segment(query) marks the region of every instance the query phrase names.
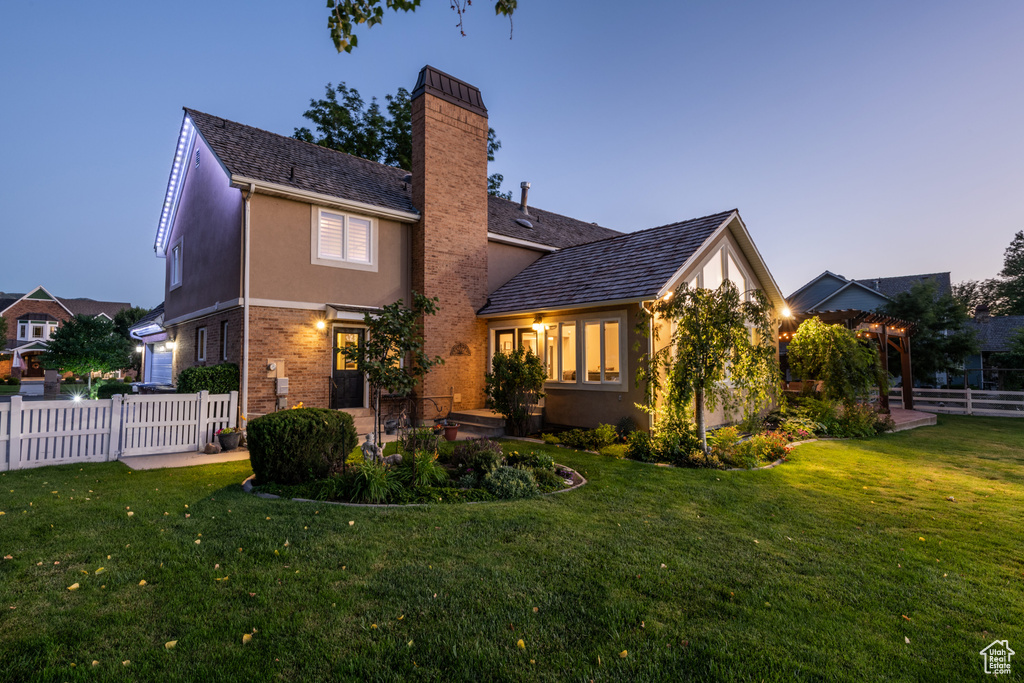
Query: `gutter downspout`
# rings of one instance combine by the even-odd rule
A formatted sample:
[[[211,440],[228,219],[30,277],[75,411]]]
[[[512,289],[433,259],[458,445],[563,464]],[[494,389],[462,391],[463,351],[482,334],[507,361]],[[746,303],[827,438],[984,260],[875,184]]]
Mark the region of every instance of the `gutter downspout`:
[[[241,415],[248,415],[248,389],[250,330],[249,320],[250,298],[250,201],[255,191],[255,184],[251,182],[244,200],[244,233],[243,237],[244,247],[243,278],[243,346],[241,380]]]

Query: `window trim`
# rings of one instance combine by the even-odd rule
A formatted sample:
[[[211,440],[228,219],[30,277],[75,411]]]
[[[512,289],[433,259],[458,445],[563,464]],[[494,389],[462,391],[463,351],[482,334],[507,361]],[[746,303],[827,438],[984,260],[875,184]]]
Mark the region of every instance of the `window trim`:
[[[581,320],[583,327],[583,362],[582,383],[588,385],[621,385],[623,373],[622,368],[622,351],[623,345],[621,336],[623,323],[619,317],[602,317],[600,318],[585,318]],[[618,327],[617,331],[619,351],[619,368],[618,372],[619,378],[615,380],[605,380],[606,323],[614,322]],[[587,370],[588,352],[586,338],[586,325],[599,325],[599,354],[600,380],[587,380]]]
[[[17,340],[27,340],[29,339],[28,335],[29,321],[19,321],[18,328],[19,326]]]
[[[196,328],[196,352],[195,354],[197,362],[206,362],[206,349],[208,336],[206,326]]]
[[[169,290],[173,290],[182,286],[183,282],[183,235],[172,244],[169,251],[170,255],[169,264]]]
[[[221,340],[220,349],[221,361],[228,361],[228,341],[227,343],[229,325],[229,321],[225,320],[221,322],[220,328]]]
[[[380,223],[378,219],[362,214],[321,206],[311,206],[310,247],[311,264],[330,267],[373,272],[378,272],[378,264]],[[320,229],[321,217],[324,212],[337,216],[341,216],[343,220],[342,235],[343,256],[347,255],[350,219],[365,221],[369,224],[369,236],[368,243],[370,262],[354,261],[343,258],[320,257]]]

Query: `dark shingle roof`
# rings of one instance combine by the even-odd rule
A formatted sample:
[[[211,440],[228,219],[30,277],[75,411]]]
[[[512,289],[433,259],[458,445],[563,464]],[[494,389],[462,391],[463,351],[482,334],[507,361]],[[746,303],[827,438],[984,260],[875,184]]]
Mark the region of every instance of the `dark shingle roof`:
[[[478,314],[485,315],[531,310],[546,310],[607,301],[637,299],[655,296],[677,270],[735,210],[623,235],[561,250],[541,257],[493,293]]]
[[[1024,316],[993,316],[985,320],[973,319],[968,321],[969,329],[976,330],[976,337],[982,352],[1004,352],[1008,351],[1010,343],[1018,330],[1024,329]]]
[[[112,319],[120,310],[131,307],[131,304],[126,302],[117,302],[97,301],[87,298],[76,298],[70,299],[58,297],[58,300],[69,310],[76,315],[82,315],[95,316],[103,313]]]
[[[937,296],[942,296],[951,292],[950,272],[878,278],[858,279],[855,281],[887,297],[891,298],[898,294],[909,290],[918,282],[932,281],[937,284]]]
[[[519,209],[519,203],[488,195],[488,231],[499,235],[561,248],[579,245],[621,235],[618,231],[581,221],[533,207],[528,207],[529,215],[524,215]],[[532,224],[532,228],[516,223],[517,219],[523,219]]]
[[[57,321],[58,319],[48,313],[30,312],[17,317],[18,322],[25,321]]]
[[[384,208],[413,213],[418,213],[412,202],[410,186],[403,181],[407,171],[245,125],[186,108],[186,112],[210,146],[231,174],[364,203]]]
[[[0,292],[0,311],[3,311],[25,296],[25,293],[8,293]]]
[[[154,321],[164,313],[164,302],[161,302],[147,314],[131,327],[132,330],[142,327]]]

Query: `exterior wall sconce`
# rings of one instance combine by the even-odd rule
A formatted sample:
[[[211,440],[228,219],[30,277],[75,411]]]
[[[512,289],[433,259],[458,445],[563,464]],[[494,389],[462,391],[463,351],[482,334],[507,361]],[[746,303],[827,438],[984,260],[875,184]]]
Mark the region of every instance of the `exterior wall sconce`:
[[[781,314],[783,318],[788,318],[792,317],[792,313],[790,309],[787,307],[783,307]]]
[[[169,349],[170,350],[174,350],[176,347],[176,342],[172,340],[165,342],[165,348]]]
[[[140,344],[135,347],[135,351],[138,353],[142,353],[144,350],[144,346]]]
[[[317,321],[315,325],[317,330],[323,331],[326,327],[326,322],[322,319]]]

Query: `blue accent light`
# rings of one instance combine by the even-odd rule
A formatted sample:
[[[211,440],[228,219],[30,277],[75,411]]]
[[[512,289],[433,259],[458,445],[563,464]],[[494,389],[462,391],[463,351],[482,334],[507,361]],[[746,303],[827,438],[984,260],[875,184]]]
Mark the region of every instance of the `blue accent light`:
[[[174,214],[177,207],[184,178],[184,173],[180,173],[183,156],[191,146],[195,135],[195,128],[190,118],[186,114],[181,130],[174,160],[166,192],[155,242],[154,249],[158,256],[162,256],[166,252],[167,240],[169,236],[169,228],[173,223]]]

